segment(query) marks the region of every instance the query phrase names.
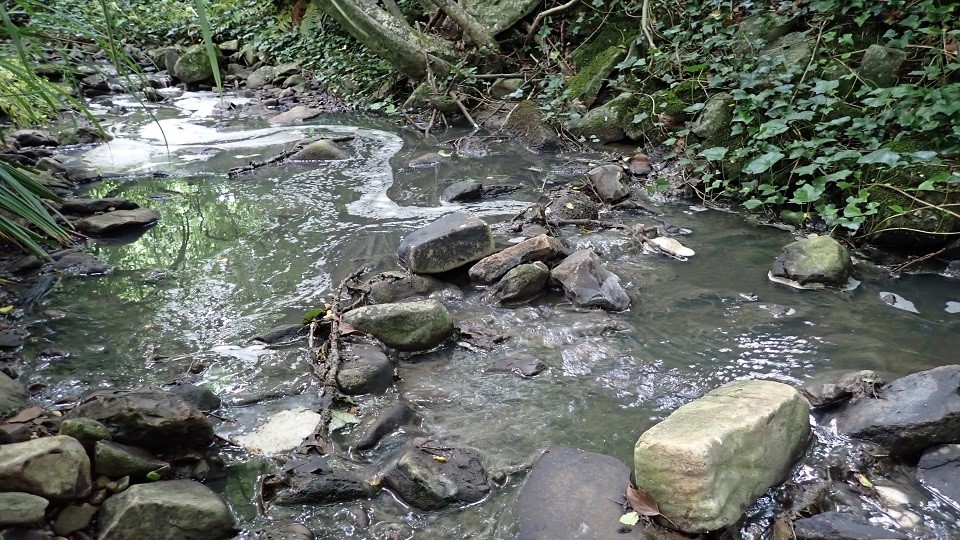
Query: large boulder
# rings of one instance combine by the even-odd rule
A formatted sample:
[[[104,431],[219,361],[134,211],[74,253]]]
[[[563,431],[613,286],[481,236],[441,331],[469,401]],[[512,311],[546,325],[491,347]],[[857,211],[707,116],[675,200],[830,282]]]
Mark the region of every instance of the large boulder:
[[[846,282],[852,272],[852,263],[848,250],[831,236],[811,236],[786,245],[774,263],[771,271],[771,275],[794,281],[801,285],[822,284],[838,286]]]
[[[18,491],[56,500],[73,499],[87,496],[91,489],[91,470],[90,461],[82,445],[74,438],[63,436],[54,436],[0,446],[0,491]]]
[[[825,512],[808,518],[799,519],[793,523],[795,536],[799,540],[907,540],[909,536],[874,525],[864,518],[854,514],[839,512]]]
[[[29,394],[25,388],[4,373],[0,371],[0,418],[10,415],[18,411],[25,404]],[[19,344],[19,338],[15,341]]]
[[[403,239],[398,249],[398,255],[404,266],[412,272],[430,274],[445,272],[484,258],[495,251],[491,229],[487,224],[472,214],[458,212],[447,215],[422,228],[415,231]]]
[[[698,533],[719,529],[736,523],[747,508],[770,487],[785,480],[793,466],[805,451],[810,436],[809,405],[798,391],[782,383],[759,380],[747,380],[728,383],[681,407],[664,420],[641,435],[635,446],[635,480],[638,487],[647,492],[657,501],[664,516],[683,531]]]
[[[921,484],[929,490],[946,500],[955,508],[960,508],[960,444],[951,444],[932,447],[922,455],[917,465],[916,475]]]
[[[483,466],[475,450],[450,447],[447,443],[426,439],[416,439],[401,450],[400,455],[387,466],[384,472],[383,483],[392,489],[410,505],[423,510],[435,510],[454,504],[467,504],[477,502],[486,496],[490,489]]]
[[[440,302],[431,299],[419,301],[371,305],[351,310],[344,315],[343,320],[358,330],[371,334],[385,344],[403,351],[414,351],[430,349],[440,344],[452,334],[453,330],[452,318],[448,310]]]
[[[632,110],[638,105],[639,99],[637,95],[629,92],[621,94],[604,104],[589,111],[578,119],[571,121],[567,126],[574,134],[584,137],[593,142],[606,143],[621,140],[626,136],[623,126],[632,118]]]
[[[618,540],[639,537],[639,534],[625,534],[619,530],[624,526],[618,521],[623,514],[622,505],[630,477],[630,469],[616,458],[566,447],[552,447],[535,462],[521,490],[513,512],[519,525],[516,540],[543,540],[566,539]]]
[[[179,57],[176,61],[173,72],[174,76],[183,82],[189,84],[193,84],[213,80],[214,74],[206,49],[204,45],[195,45],[186,49]],[[223,59],[218,58],[218,62]]]
[[[490,284],[495,283],[499,280],[509,271],[518,265],[540,261],[548,264],[552,264],[566,256],[567,252],[558,239],[544,234],[530,238],[484,258],[470,268],[469,275],[474,282],[482,284]]]
[[[214,492],[200,483],[188,480],[175,480],[135,485],[107,499],[102,506],[99,519],[99,538],[106,540],[214,540],[232,537],[235,533],[235,520],[225,502]]]
[[[93,236],[103,236],[120,233],[132,229],[141,228],[152,225],[161,219],[161,214],[156,210],[144,208],[129,210],[119,210],[91,216],[80,220],[75,223],[76,228],[83,233]]]
[[[130,391],[106,391],[93,394],[65,416],[69,418],[91,418],[105,425],[116,442],[153,449],[160,449],[172,447],[196,447],[208,445],[214,437],[212,424],[204,415],[178,396],[155,388]]]
[[[900,67],[906,59],[906,52],[901,49],[896,49],[872,43],[866,50],[858,68],[858,78],[875,87],[889,87],[896,84]]]
[[[896,380],[879,390],[879,399],[870,394],[866,394],[852,401],[841,414],[837,425],[840,432],[851,437],[870,441],[880,444],[895,454],[917,454],[932,446],[940,444],[960,443],[960,365],[948,365],[909,375]]]
[[[551,278],[561,285],[568,299],[578,306],[597,307],[609,310],[624,310],[630,307],[630,298],[620,284],[619,277],[604,268],[599,258],[592,250],[586,249],[571,254],[551,271]]]

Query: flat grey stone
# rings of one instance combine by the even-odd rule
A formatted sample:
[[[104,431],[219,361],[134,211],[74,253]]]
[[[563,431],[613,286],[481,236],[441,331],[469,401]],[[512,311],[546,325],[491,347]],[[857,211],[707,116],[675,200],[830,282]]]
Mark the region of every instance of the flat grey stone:
[[[49,502],[45,499],[39,496],[27,493],[17,492],[0,493],[0,529],[7,527],[18,526],[28,527],[39,524],[44,518],[45,512]]]
[[[398,256],[403,265],[412,272],[430,274],[445,272],[484,258],[495,251],[492,234],[489,225],[472,214],[458,212],[444,216],[430,224],[413,232],[403,239],[398,249]]]
[[[92,216],[77,221],[75,225],[81,232],[94,236],[104,236],[119,233],[131,229],[146,227],[155,223],[161,219],[160,213],[154,209],[139,208],[132,210],[120,210]]]
[[[800,519],[794,522],[794,531],[798,540],[908,540],[909,536],[873,525],[863,517],[853,514],[838,512],[825,512],[808,518]]]

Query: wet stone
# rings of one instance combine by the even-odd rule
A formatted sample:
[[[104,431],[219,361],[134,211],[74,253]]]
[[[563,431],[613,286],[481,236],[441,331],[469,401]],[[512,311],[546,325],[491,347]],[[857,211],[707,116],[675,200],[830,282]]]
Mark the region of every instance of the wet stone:
[[[872,524],[864,518],[854,514],[838,512],[826,512],[811,517],[797,520],[793,523],[794,531],[798,540],[908,540],[908,536]]]
[[[613,203],[622,200],[630,195],[630,190],[624,183],[625,177],[622,166],[615,164],[610,164],[595,168],[587,172],[587,177],[594,191],[601,200],[606,203]]]
[[[407,445],[396,459],[392,460],[384,472],[383,482],[409,504],[421,510],[434,510],[455,504],[467,504],[479,501],[491,491],[478,453],[471,449],[450,447],[442,441],[419,439]]]
[[[122,492],[108,498],[103,505],[98,521],[100,537],[116,540],[217,540],[232,537],[236,533],[235,520],[226,504],[219,496],[203,484],[186,479],[134,485]]]
[[[381,349],[373,345],[355,344],[348,344],[341,353],[343,362],[337,375],[337,384],[346,395],[377,394],[384,392],[392,383],[394,371],[392,362]]]
[[[70,505],[61,510],[54,521],[53,526],[54,533],[60,536],[67,536],[73,533],[87,528],[91,523],[99,508],[90,504],[85,503],[77,505]]]
[[[184,382],[180,382],[167,388],[170,392],[180,397],[190,405],[200,411],[205,412],[213,411],[220,407],[221,403],[221,399],[210,389],[206,387]]]
[[[115,478],[129,476],[134,479],[144,479],[149,472],[170,470],[170,465],[148,452],[139,448],[102,440],[96,443],[94,453],[94,472],[99,475]]]
[[[133,210],[140,207],[137,203],[125,199],[115,198],[103,198],[99,199],[83,198],[66,199],[61,206],[61,212],[76,215],[86,216],[102,212],[117,210]]]
[[[520,357],[500,359],[486,367],[484,371],[490,373],[514,373],[523,377],[532,377],[541,373],[547,369],[547,364],[538,358],[526,356],[520,356]]]
[[[436,298],[454,300],[463,299],[463,294],[459,287],[437,279],[431,276],[406,273],[402,272],[383,272],[368,280],[366,284],[370,291],[372,301],[379,304],[396,302],[410,298]]]
[[[52,265],[53,269],[62,274],[76,276],[84,276],[101,275],[109,272],[109,266],[95,257],[86,253],[80,252],[67,252],[61,256],[56,257]]]
[[[568,299],[576,305],[588,307],[599,307],[603,309],[620,311],[629,308],[631,302],[629,297],[620,284],[619,277],[604,268],[598,256],[591,250],[581,250],[570,255],[551,271],[551,278],[562,286]]]
[[[405,237],[398,248],[398,255],[404,266],[412,272],[430,274],[445,272],[481,259],[495,251],[492,234],[489,225],[472,214],[457,212],[443,217]]]
[[[104,236],[119,233],[129,229],[142,228],[153,224],[160,220],[161,216],[159,212],[152,209],[141,208],[133,210],[119,210],[88,217],[75,222],[77,229],[86,234],[97,236]]]
[[[12,379],[4,373],[0,371],[0,418],[13,414],[22,408],[29,396],[29,394],[25,387]],[[0,348],[10,348],[7,346],[18,347],[23,339],[20,335],[10,333],[14,338],[5,343],[3,340],[4,333],[0,333]]]
[[[370,496],[371,488],[359,477],[342,471],[322,470],[315,474],[295,477],[291,482],[290,488],[280,493],[273,499],[276,504],[327,504],[337,502],[353,500]]]
[[[507,272],[521,264],[539,261],[548,264],[553,264],[565,257],[568,253],[558,239],[542,234],[523,241],[482,259],[470,268],[469,275],[474,282],[482,284],[490,284],[495,283],[503,277]]]
[[[91,477],[90,462],[85,450],[79,442],[71,437],[53,436],[7,445],[0,447],[0,484],[4,490],[25,492],[51,499],[73,499],[86,496],[91,491]]]
[[[105,440],[109,441],[112,437],[106,426],[96,420],[89,418],[71,418],[62,421],[59,428],[59,434],[71,437],[77,439],[87,450],[92,450],[98,441]]]
[[[323,139],[312,142],[288,158],[293,161],[316,161],[339,160],[350,158],[350,156],[347,152],[337,146],[333,141]]]
[[[552,200],[546,211],[548,218],[554,221],[571,220],[596,220],[599,216],[599,209],[598,205],[583,193],[571,190],[565,190],[553,196],[552,194]]]
[[[529,300],[539,295],[547,284],[550,276],[550,269],[542,262],[537,262],[530,264],[522,264],[510,270],[494,287],[491,294],[502,304],[513,304]]]
[[[952,444],[932,447],[923,453],[917,465],[916,475],[921,484],[929,490],[947,501],[956,508],[960,508],[960,444]]]
[[[305,338],[308,330],[308,326],[297,323],[281,325],[271,328],[260,334],[251,338],[251,341],[259,341],[268,345],[283,344],[295,342]]]
[[[43,519],[49,502],[45,499],[33,494],[17,492],[0,493],[0,529],[13,526],[31,526],[39,524]]]
[[[453,333],[453,327],[451,315],[441,303],[435,300],[370,305],[352,310],[344,315],[343,320],[358,330],[372,335],[388,346],[404,351],[416,351],[430,349],[439,345]]]
[[[786,245],[772,266],[771,272],[773,276],[785,278],[803,285],[813,284],[817,283],[838,286],[844,284],[852,272],[852,264],[848,250],[830,236],[813,236]]]
[[[383,438],[387,435],[405,425],[416,425],[420,420],[409,403],[401,399],[382,411],[374,418],[363,425],[363,431],[354,446],[359,450],[366,450],[372,448]]]
[[[446,188],[441,195],[441,199],[447,202],[454,202],[475,201],[480,199],[483,195],[483,185],[479,182],[475,180],[467,180],[454,183]]]
[[[813,408],[831,408],[847,401],[853,397],[857,397],[861,395],[876,395],[879,388],[886,384],[885,380],[876,373],[869,370],[860,371],[842,374],[833,381],[813,386],[802,388],[801,391],[808,400]]]

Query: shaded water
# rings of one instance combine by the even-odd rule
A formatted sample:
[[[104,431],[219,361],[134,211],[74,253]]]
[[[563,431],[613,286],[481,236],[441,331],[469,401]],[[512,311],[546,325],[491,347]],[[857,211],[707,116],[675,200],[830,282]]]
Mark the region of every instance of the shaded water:
[[[570,163],[596,155],[536,156],[510,144],[492,141],[473,157],[449,157],[436,166],[409,167],[410,160],[437,147],[417,134],[372,119],[335,117],[293,128],[274,128],[248,120],[225,121],[209,114],[216,99],[189,94],[178,109],[158,107],[159,125],[138,111],[118,120],[112,128],[116,140],[82,155],[101,170],[128,173],[169,172],[170,177],[108,180],[93,187],[90,195],[125,197],[160,211],[164,219],[133,244],[96,246],[93,252],[114,268],[105,278],[67,279],[43,307],[66,311],[66,319],[36,321],[31,353],[51,346],[69,351],[70,357],[36,361],[24,377],[46,383],[50,400],[95,389],[162,383],[180,377],[196,362],[207,366],[198,379],[225,398],[223,436],[250,431],[276,411],[315,404],[315,385],[302,348],[270,349],[246,343],[249,337],[278,323],[293,322],[328,298],[332,285],[366,263],[383,270],[396,268],[395,248],[404,235],[446,213],[466,208],[493,224],[508,219],[539,196],[541,188],[572,180]],[[564,231],[571,247],[593,247],[634,298],[634,308],[616,315],[572,307],[557,293],[525,306],[510,309],[488,306],[479,290],[465,286],[466,299],[447,303],[458,324],[477,324],[510,337],[501,346],[485,353],[454,346],[400,362],[399,381],[386,397],[358,399],[362,419],[398,392],[415,404],[430,432],[480,451],[489,472],[525,463],[552,443],[610,454],[630,464],[636,437],[675,408],[728,380],[765,377],[800,386],[842,370],[872,369],[890,378],[958,361],[960,313],[949,313],[948,302],[960,301],[960,283],[935,276],[908,276],[894,281],[868,272],[853,292],[797,292],[769,282],[765,273],[782,246],[794,239],[789,233],[748,223],[738,215],[677,203],[662,205],[660,218],[620,216],[654,225],[658,221],[693,231],[680,240],[698,253],[685,263],[640,252],[619,232]],[[471,508],[428,513],[413,512],[384,492],[370,502],[310,507],[271,508],[262,516],[252,502],[255,476],[273,466],[240,450],[227,450],[227,495],[247,530],[301,518],[322,538],[380,538],[391,525],[422,538],[511,538],[509,511],[524,475],[511,475],[506,486]],[[232,167],[272,156],[303,136],[356,134],[354,141],[342,144],[356,157],[338,162],[270,167],[230,180],[224,172]],[[438,195],[447,184],[467,178],[523,184],[524,189],[502,198],[464,206],[438,204]],[[944,538],[959,534],[958,516],[925,496],[911,508],[925,519],[916,534]],[[550,369],[533,379],[481,372],[488,363],[514,353],[542,357]],[[912,301],[920,313],[901,311],[881,301],[880,292],[892,292]],[[347,509],[362,506],[373,525],[361,528]],[[378,453],[402,442],[388,439]],[[347,431],[338,436],[346,443],[355,435]]]

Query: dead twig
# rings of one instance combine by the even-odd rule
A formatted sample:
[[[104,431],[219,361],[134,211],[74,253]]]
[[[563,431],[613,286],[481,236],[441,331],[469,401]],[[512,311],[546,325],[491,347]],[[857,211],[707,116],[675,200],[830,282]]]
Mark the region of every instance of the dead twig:
[[[345,142],[354,140],[355,135],[347,135],[345,136],[316,139],[299,143],[293,147],[274,156],[266,160],[259,162],[252,161],[247,165],[229,169],[228,174],[228,178],[235,178],[241,175],[263,167],[276,164],[284,161],[304,148],[306,145],[319,140],[329,140],[332,142]]]
[[[469,122],[475,130],[481,129],[480,127],[473,118],[466,107],[455,93],[451,91],[449,95],[455,102],[461,112]]]
[[[545,18],[549,16],[563,11],[575,5],[580,0],[571,0],[563,4],[546,10],[545,10],[537,15],[531,25],[525,38],[524,43],[529,41]]]

